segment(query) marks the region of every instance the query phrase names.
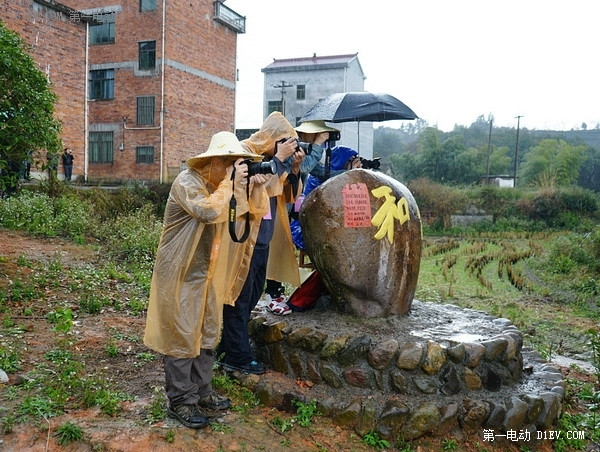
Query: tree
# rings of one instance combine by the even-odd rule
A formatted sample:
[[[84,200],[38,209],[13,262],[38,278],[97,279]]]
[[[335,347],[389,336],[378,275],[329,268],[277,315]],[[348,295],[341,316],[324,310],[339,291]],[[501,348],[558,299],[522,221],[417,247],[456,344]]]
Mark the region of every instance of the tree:
[[[442,145],[442,139],[443,133],[436,128],[429,128],[425,129],[419,136],[417,145],[418,151],[417,158],[422,174],[432,180],[438,182],[444,181],[448,171]]]
[[[396,154],[390,156],[390,167],[395,178],[400,181],[407,181],[419,178],[421,175],[420,169],[415,155],[408,153]]]
[[[510,174],[511,168],[511,162],[512,158],[510,152],[514,153],[514,150],[510,150],[507,146],[501,146],[493,150],[490,156],[490,175],[505,175]]]
[[[580,186],[600,193],[600,151],[589,146],[584,153],[584,160],[581,166],[578,182]]]
[[[60,122],[53,117],[55,103],[57,98],[51,89],[50,83],[42,72],[37,68],[33,59],[28,53],[28,47],[16,33],[7,29],[0,20],[0,192],[10,192],[18,186],[19,172],[24,161],[35,152],[45,160],[46,155],[52,156],[60,154],[61,144],[59,136]]]
[[[574,146],[569,144],[563,140],[551,139],[546,139],[541,141],[537,146],[531,148],[525,157],[524,162],[521,168],[522,174],[522,180],[527,183],[541,185],[568,185],[576,183],[580,173],[581,165],[584,159],[585,146]]]

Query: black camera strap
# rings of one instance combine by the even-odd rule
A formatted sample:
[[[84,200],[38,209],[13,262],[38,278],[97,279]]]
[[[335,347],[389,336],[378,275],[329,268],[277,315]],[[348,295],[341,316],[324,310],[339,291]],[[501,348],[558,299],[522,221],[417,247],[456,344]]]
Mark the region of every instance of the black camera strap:
[[[236,218],[237,217],[236,213],[237,201],[233,193],[229,205],[229,232],[230,236],[233,241],[238,243],[242,243],[246,241],[249,235],[250,231],[250,215],[249,211],[245,213],[245,222],[244,231],[242,237],[238,238],[235,230]],[[232,190],[235,194],[234,175],[235,177],[235,166],[231,175],[232,185]],[[248,179],[246,187],[246,192],[247,198],[249,201],[249,192],[250,180]]]
[[[329,141],[327,141],[327,146],[325,152],[325,180],[329,179],[331,172],[331,149]]]

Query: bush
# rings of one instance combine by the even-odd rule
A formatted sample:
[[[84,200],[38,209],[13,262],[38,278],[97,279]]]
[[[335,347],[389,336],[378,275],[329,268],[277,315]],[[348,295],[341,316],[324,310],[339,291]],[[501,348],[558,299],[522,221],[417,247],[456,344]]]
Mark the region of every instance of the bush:
[[[524,193],[519,189],[510,189],[489,185],[488,185],[474,191],[474,197],[480,207],[490,214],[493,215],[494,221],[503,216],[511,216],[515,211],[515,204]]]
[[[424,178],[422,179],[416,179],[410,182],[408,187],[414,197],[423,218],[440,218],[443,222],[444,228],[450,227],[450,215],[455,212],[465,208],[467,204],[466,192],[458,188],[447,186]]]
[[[593,191],[580,188],[581,187],[570,187],[560,191],[558,196],[561,202],[561,205],[569,212],[575,214],[579,214],[591,216],[595,216],[598,212],[598,200],[597,196]]]
[[[534,220],[540,220],[550,227],[572,230],[579,229],[587,225],[587,220],[597,217],[598,207],[598,198],[593,192],[576,187],[569,187],[560,189],[544,189],[527,194],[516,202],[516,209],[525,217]]]
[[[162,228],[162,222],[157,219],[153,212],[153,206],[147,202],[143,207],[111,220],[104,223],[97,231],[98,237],[106,243],[110,254],[114,257],[138,265],[143,268],[150,268],[153,264]]]
[[[570,273],[570,271],[578,266],[587,266],[591,272],[600,272],[600,226],[596,226],[596,228],[582,238],[581,234],[570,233],[570,234],[556,238],[549,253],[548,262],[551,269],[557,273]]]
[[[63,236],[73,238],[81,237],[93,230],[96,226],[92,213],[94,207],[69,193],[65,193],[57,198],[52,198],[42,192],[33,192],[24,190],[13,196],[0,202],[0,226],[15,230],[24,230],[33,234],[49,236]]]

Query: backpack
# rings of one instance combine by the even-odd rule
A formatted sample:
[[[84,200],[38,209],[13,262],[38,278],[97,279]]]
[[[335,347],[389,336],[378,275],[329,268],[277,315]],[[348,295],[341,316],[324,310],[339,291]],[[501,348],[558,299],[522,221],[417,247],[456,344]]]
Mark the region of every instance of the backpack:
[[[309,276],[292,294],[287,301],[288,306],[294,311],[303,311],[314,308],[319,298],[327,291],[321,278],[318,272],[315,269]]]

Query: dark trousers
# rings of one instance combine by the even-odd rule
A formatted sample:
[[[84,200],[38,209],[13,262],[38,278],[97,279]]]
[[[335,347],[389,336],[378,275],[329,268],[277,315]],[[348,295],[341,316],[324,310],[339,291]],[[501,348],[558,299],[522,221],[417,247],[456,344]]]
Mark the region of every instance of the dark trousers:
[[[72,171],[73,165],[71,164],[72,165],[65,164],[64,167],[65,176],[65,180],[70,181],[72,176]]]
[[[212,350],[203,349],[200,354],[195,358],[177,358],[169,356],[164,356],[163,361],[165,376],[165,390],[171,406],[183,404],[197,404],[200,399],[212,393],[213,390],[211,382],[212,378],[212,369],[215,357]]]
[[[272,298],[277,298],[285,293],[285,289],[282,283],[278,281],[267,279],[266,282],[266,286],[265,293],[269,294]]]
[[[269,247],[262,248],[258,244],[254,250],[248,275],[241,292],[234,305],[223,305],[223,329],[221,341],[217,351],[217,356],[226,355],[222,361],[228,364],[241,366],[249,363],[255,359],[250,347],[248,325],[252,309],[256,306],[262,294],[265,283],[267,262]]]

